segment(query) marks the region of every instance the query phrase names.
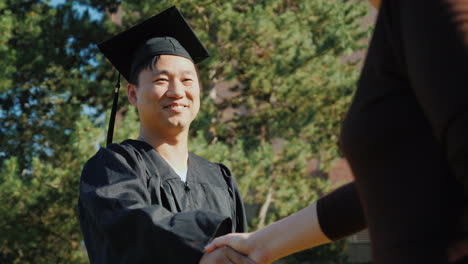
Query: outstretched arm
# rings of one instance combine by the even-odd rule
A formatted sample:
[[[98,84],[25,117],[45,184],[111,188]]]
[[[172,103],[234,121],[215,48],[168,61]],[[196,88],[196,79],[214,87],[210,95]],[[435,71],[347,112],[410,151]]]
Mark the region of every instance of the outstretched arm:
[[[206,252],[210,252],[218,247],[227,245],[240,252],[248,255],[255,261],[259,263],[269,263],[275,260],[296,252],[340,239],[363,229],[366,225],[359,199],[354,183],[350,183],[341,187],[329,194],[321,198],[318,202],[311,205],[292,215],[253,233],[236,234],[229,234],[225,236],[214,239],[205,249]]]
[[[230,234],[215,239],[207,246],[206,251],[210,252],[218,248],[226,245],[231,247],[238,251],[248,255],[252,259],[258,263],[268,263],[301,250],[330,242],[330,239],[325,236],[321,229],[318,221],[316,203],[315,203],[290,216],[270,225],[265,228],[252,233],[238,233]]]

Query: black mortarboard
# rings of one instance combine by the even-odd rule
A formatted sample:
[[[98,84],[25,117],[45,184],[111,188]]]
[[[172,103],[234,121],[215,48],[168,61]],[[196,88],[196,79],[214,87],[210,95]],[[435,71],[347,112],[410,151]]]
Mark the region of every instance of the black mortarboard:
[[[133,70],[143,63],[149,58],[158,55],[176,55],[185,57],[197,64],[210,56],[207,50],[195,34],[178,9],[173,6],[139,24],[134,26],[129,29],[114,36],[98,45],[98,47],[105,56],[129,82]],[[115,117],[115,113],[117,105],[117,96],[119,85],[120,77],[114,91],[114,101],[109,126],[107,141],[107,145],[111,144]]]

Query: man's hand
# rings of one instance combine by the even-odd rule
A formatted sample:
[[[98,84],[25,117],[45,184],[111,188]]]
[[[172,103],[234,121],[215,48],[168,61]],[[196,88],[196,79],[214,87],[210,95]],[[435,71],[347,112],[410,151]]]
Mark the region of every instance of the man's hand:
[[[227,246],[223,246],[211,252],[204,254],[200,260],[199,264],[257,264],[248,257],[244,255],[239,253],[231,248]]]
[[[226,235],[222,236],[216,238],[208,244],[205,248],[205,253],[209,253],[215,250],[224,246],[227,246],[235,251],[245,255],[251,255],[256,248],[253,246],[256,244],[251,241],[251,237],[252,233],[231,233]]]

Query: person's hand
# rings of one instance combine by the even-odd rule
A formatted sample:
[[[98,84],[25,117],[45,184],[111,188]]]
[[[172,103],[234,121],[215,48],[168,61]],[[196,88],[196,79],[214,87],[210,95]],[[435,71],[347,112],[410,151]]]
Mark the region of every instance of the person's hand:
[[[250,246],[249,239],[251,233],[231,233],[226,235],[222,236],[216,238],[208,244],[205,248],[205,252],[211,252],[219,248],[224,246],[228,246],[236,251],[241,253],[247,255],[253,250]]]
[[[200,261],[199,264],[257,264],[247,256],[240,253],[227,246],[221,246],[213,249],[209,252],[205,252]]]
[[[218,250],[220,248],[228,246],[238,252],[247,255],[252,260],[259,264],[270,263],[267,259],[262,253],[261,249],[252,240],[252,233],[232,233],[216,238],[205,247],[205,252],[208,253]]]

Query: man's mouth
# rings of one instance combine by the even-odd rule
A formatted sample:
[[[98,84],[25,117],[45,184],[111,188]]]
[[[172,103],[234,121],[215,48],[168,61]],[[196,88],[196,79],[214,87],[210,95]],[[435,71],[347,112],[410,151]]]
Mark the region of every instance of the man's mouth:
[[[174,104],[169,104],[163,107],[164,109],[179,110],[180,110],[184,109],[188,107],[188,105],[182,104],[172,103]]]

